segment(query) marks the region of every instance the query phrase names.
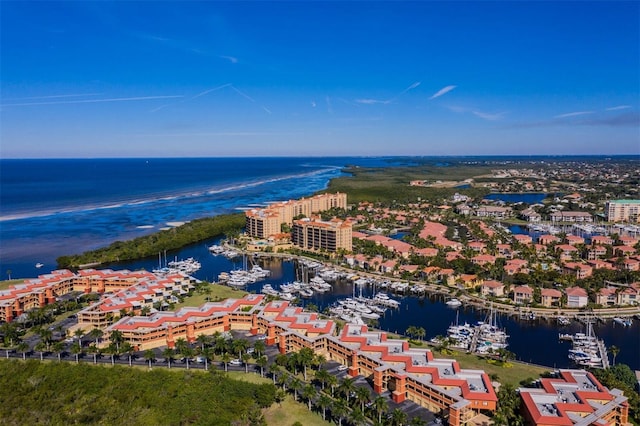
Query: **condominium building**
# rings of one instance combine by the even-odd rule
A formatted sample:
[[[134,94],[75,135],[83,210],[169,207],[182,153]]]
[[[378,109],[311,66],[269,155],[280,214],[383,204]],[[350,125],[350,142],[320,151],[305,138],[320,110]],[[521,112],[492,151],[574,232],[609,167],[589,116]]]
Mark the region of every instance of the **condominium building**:
[[[303,219],[294,221],[292,231],[292,243],[297,246],[305,250],[326,250],[330,252],[335,252],[339,249],[343,249],[347,251],[352,251],[352,226],[351,222],[334,219],[330,221],[324,221],[316,219],[305,218]]]
[[[8,289],[0,291],[0,321],[10,322],[30,309],[39,308],[55,302],[58,297],[72,292],[93,293],[118,292],[141,282],[155,282],[160,278],[151,272],[143,271],[136,271],[132,272],[127,270],[113,271],[108,269],[102,270],[85,269],[75,273],[68,270],[57,270],[34,279],[25,280],[22,284],[12,285]],[[178,277],[171,277],[171,281]],[[181,274],[180,279],[184,278]]]
[[[607,221],[614,222],[640,222],[640,200],[634,200],[625,199],[621,200],[615,200],[607,201],[605,205],[605,213]]]
[[[265,344],[276,345],[282,355],[308,348],[330,360],[336,361],[347,367],[350,377],[363,376],[371,379],[374,391],[379,394],[388,391],[395,402],[400,403],[408,399],[435,412],[441,412],[447,416],[448,424],[453,425],[471,424],[473,418],[481,411],[491,412],[497,409],[497,396],[488,376],[483,370],[462,370],[455,359],[437,359],[430,350],[410,348],[407,341],[388,338],[386,332],[370,331],[365,325],[346,324],[340,331],[333,321],[320,318],[319,314],[305,311],[300,307],[291,306],[285,301],[275,301],[264,304],[264,295],[249,294],[243,298],[207,303],[198,308],[183,308],[176,312],[157,312],[148,317],[124,317],[105,331],[107,335],[114,330],[120,331],[124,340],[140,350],[162,346],[174,347],[179,338],[193,343],[199,335],[211,335],[218,331],[243,330],[253,334],[265,334]]]
[[[620,426],[629,424],[627,399],[620,390],[616,389],[609,390],[598,381],[593,374],[584,370],[571,370],[567,369],[558,371],[555,378],[541,378],[539,388],[522,388],[518,389],[522,402],[522,410],[526,425],[590,426],[595,425],[613,425]]]
[[[334,208],[347,208],[347,196],[343,193],[338,193],[332,194],[328,193],[314,196],[309,198],[305,198],[283,202],[274,203],[263,209],[251,209],[246,212],[246,231],[247,235],[257,238],[267,238],[272,235],[280,233],[282,224],[292,225],[294,218],[302,216],[308,217],[315,213],[325,211]]]

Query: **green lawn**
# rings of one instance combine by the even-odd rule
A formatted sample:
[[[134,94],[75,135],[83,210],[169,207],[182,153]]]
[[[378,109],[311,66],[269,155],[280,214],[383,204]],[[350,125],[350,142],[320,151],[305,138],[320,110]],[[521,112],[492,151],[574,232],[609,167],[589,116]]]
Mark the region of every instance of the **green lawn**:
[[[307,405],[305,403],[293,401],[293,395],[287,395],[284,401],[280,404],[275,403],[263,412],[268,426],[290,426],[297,421],[306,426],[325,426],[332,423],[323,420],[321,414],[313,412],[309,412]],[[229,377],[235,380],[246,381],[257,384],[264,383],[272,383],[271,379],[256,374],[233,371],[227,373]]]
[[[202,305],[208,301],[218,301],[230,298],[241,298],[248,293],[242,290],[235,289],[230,287],[217,284],[210,284],[211,294],[207,295],[196,291],[192,296],[186,297],[182,303],[176,304],[175,308],[176,310],[182,307],[197,307]]]
[[[520,381],[530,378],[538,379],[543,372],[553,371],[553,368],[547,368],[511,361],[505,366],[490,364],[487,359],[480,358],[476,355],[455,351],[451,351],[451,355],[442,354],[434,350],[434,356],[437,358],[452,358],[457,360],[462,368],[467,369],[479,369],[483,370],[489,375],[496,374],[498,377],[497,381],[503,384],[511,384],[518,387]]]

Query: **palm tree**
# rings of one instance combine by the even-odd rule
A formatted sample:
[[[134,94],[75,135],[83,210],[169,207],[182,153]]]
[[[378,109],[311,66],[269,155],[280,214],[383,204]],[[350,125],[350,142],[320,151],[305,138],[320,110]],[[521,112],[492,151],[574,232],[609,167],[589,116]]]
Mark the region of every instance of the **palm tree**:
[[[306,400],[307,402],[309,411],[311,411],[312,407],[311,408],[312,401],[315,397],[317,394],[316,388],[312,385],[308,384],[303,387],[302,392],[302,398]]]
[[[329,372],[325,369],[321,369],[315,372],[315,378],[321,385],[323,391],[328,380],[328,377],[331,376]]]
[[[277,384],[282,387],[283,391],[287,389],[287,385],[288,377],[286,373],[285,374],[281,374],[277,379]]]
[[[39,328],[37,331],[41,339],[46,345],[47,349],[49,349],[52,342],[53,332],[48,328]]]
[[[101,329],[97,328],[93,328],[89,333],[89,335],[94,341],[95,339],[95,344],[97,347],[99,343],[99,339],[104,335],[104,333]]]
[[[420,417],[416,416],[412,418],[411,419],[409,423],[410,426],[422,426],[426,425],[426,421]]]
[[[204,359],[205,367],[205,371],[208,371],[208,364],[213,354],[211,348],[209,347],[205,347],[199,351],[200,356]]]
[[[268,363],[268,361],[267,357],[263,355],[264,356],[260,356],[256,361],[256,364],[260,367],[261,375],[261,377],[264,377],[264,369]]]
[[[46,345],[44,342],[40,341],[35,345],[34,350],[38,351],[40,354],[40,359],[42,362],[43,358],[43,355],[46,350]]]
[[[307,381],[307,367],[311,365],[314,359],[315,354],[312,348],[303,348],[298,352],[297,357],[297,361],[303,368],[304,381]]]
[[[251,355],[247,353],[242,353],[241,357],[241,361],[242,361],[245,367],[245,373],[248,373],[248,365],[250,358],[251,360]]]
[[[417,328],[414,326],[410,326],[406,328],[405,334],[411,338],[412,338],[415,336]]]
[[[109,338],[111,342],[115,344],[116,346],[116,350],[119,352],[120,345],[123,341],[123,333],[118,330],[113,330],[111,333]]]
[[[204,334],[200,334],[196,339],[196,340],[201,347],[201,350],[204,349],[205,345],[208,345],[210,340],[209,336],[208,336]]]
[[[88,349],[88,352],[93,354],[93,361],[95,365],[97,362],[97,358],[100,354],[101,350],[95,344],[91,344]]]
[[[221,357],[221,361],[223,362],[225,370],[225,372],[228,371],[228,364],[231,360],[231,357],[229,353],[228,352],[224,352]]]
[[[330,375],[327,378],[327,384],[331,389],[331,395],[333,398],[334,394],[335,388],[337,384],[338,380],[336,376]]]
[[[30,349],[29,345],[25,342],[20,342],[17,347],[17,351],[22,353],[23,357],[23,360],[26,360],[26,354],[29,350]]]
[[[620,350],[620,348],[614,345],[612,345],[609,349],[610,353],[611,352],[613,359],[613,365],[615,365],[617,355],[619,354]]]
[[[132,366],[132,359],[133,353],[135,348],[128,342],[124,342],[121,347],[120,349],[121,353],[127,353],[128,355],[129,366]]]
[[[378,416],[378,423],[382,423],[382,413],[387,411],[386,410],[388,409],[388,405],[387,400],[383,397],[379,395],[374,398],[373,402],[373,406]]]
[[[167,347],[167,348],[163,350],[162,355],[167,361],[169,370],[171,367],[171,362],[174,356],[175,356],[175,352],[173,348]]]
[[[355,392],[355,397],[358,402],[360,402],[360,408],[361,412],[364,412],[364,405],[369,402],[371,397],[370,393],[368,389],[364,387],[356,387]]]
[[[302,383],[298,378],[294,377],[292,377],[289,383],[289,387],[294,391],[294,400],[297,401],[298,391],[300,391],[302,387]]]
[[[81,341],[81,340],[85,333],[84,332],[82,329],[78,328],[79,329],[76,329],[74,333],[74,337],[78,340]]]
[[[106,352],[110,354],[111,358],[111,364],[114,365],[115,363],[115,357],[119,355],[119,350],[117,346],[113,343],[110,343],[106,350]]]
[[[152,367],[152,363],[155,359],[155,354],[152,349],[147,349],[144,353],[144,359],[148,361],[149,368],[151,369]]]
[[[282,401],[286,398],[286,394],[284,390],[277,388],[279,389],[276,389],[274,397],[274,401],[277,402],[281,407]]]
[[[356,409],[352,410],[349,416],[349,420],[352,425],[357,426],[364,424],[366,424],[367,420],[365,415],[364,415],[363,411],[358,408],[354,408]]]
[[[248,341],[245,339],[237,339],[232,342],[232,348],[234,353],[236,353],[238,358],[240,358],[243,352],[245,352],[248,346]]]
[[[355,387],[353,379],[348,378],[344,378],[341,383],[340,382],[339,388],[342,394],[346,397],[348,405],[350,403],[351,393],[355,391]]]
[[[265,341],[259,340],[254,343],[254,352],[258,357],[264,354],[266,349],[266,346],[264,342]]]
[[[72,352],[75,356],[76,362],[77,364],[79,361],[79,356],[83,351],[80,342],[78,341],[79,342],[74,342],[72,346],[71,347],[71,354]]]
[[[347,406],[343,400],[337,400],[333,405],[331,409],[332,417],[337,418],[338,420],[338,425],[341,426],[342,424],[343,417],[347,414],[348,410]]]
[[[227,340],[221,335],[219,335],[214,337],[214,349],[215,353],[220,354],[224,353],[226,351],[227,347]]]
[[[316,405],[322,410],[322,414],[323,420],[327,421],[326,420],[326,409],[332,405],[333,404],[333,400],[328,396],[324,394],[321,394],[319,398],[316,402]]]
[[[277,376],[281,371],[281,367],[278,365],[274,363],[272,363],[269,367],[269,373],[270,373],[272,377],[273,383],[275,386]]]
[[[426,330],[422,327],[417,327],[415,330],[415,336],[419,338],[422,341],[426,334]]]
[[[194,353],[193,349],[187,345],[182,348],[180,352],[186,361],[186,365],[187,371],[190,367],[190,360]]]
[[[400,426],[404,425],[407,421],[408,418],[406,413],[400,409],[396,407],[391,413],[390,417],[390,421],[391,425],[396,426]]]
[[[63,342],[59,341],[53,343],[52,350],[57,353],[58,357],[58,361],[61,361],[61,355],[64,350],[64,346]]]

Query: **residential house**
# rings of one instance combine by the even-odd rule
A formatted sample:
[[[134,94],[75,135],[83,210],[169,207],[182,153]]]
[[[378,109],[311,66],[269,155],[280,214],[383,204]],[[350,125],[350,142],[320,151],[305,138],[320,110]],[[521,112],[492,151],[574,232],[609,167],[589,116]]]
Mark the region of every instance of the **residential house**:
[[[546,307],[559,306],[562,297],[562,293],[558,290],[554,289],[545,288],[541,290],[541,304]]]
[[[532,243],[532,239],[531,236],[522,234],[516,234],[512,237],[519,243],[525,245],[531,244]]]
[[[482,266],[489,264],[494,264],[496,259],[496,257],[488,254],[481,254],[471,258],[471,262],[477,265]]]
[[[587,212],[571,211],[558,211],[550,214],[550,220],[557,222],[567,222],[586,223],[593,222],[593,218],[591,214]]]
[[[638,305],[640,302],[640,283],[633,283],[628,287],[620,291],[617,296],[617,304],[622,306],[625,305]]]
[[[571,245],[567,244],[561,244],[555,247],[556,251],[560,256],[560,260],[568,260],[573,259],[573,257],[578,255],[579,253],[579,249]]]
[[[587,252],[587,259],[590,260],[594,260],[605,257],[607,253],[607,249],[605,246],[601,245],[593,245]]]
[[[598,304],[606,307],[613,306],[617,304],[617,292],[616,288],[612,287],[604,287],[599,290],[596,294],[596,304]]]
[[[581,263],[573,262],[568,262],[563,265],[563,274],[574,275],[578,279],[583,279],[591,276],[593,272],[593,268],[589,265]]]
[[[513,299],[514,303],[519,304],[526,304],[531,302],[533,298],[533,289],[527,285],[518,286],[513,289]]]
[[[447,282],[448,286],[456,287],[460,289],[465,289],[467,290],[472,289],[479,285],[483,284],[483,280],[474,274],[462,274],[457,276],[449,276]]]
[[[477,207],[475,214],[479,217],[489,217],[499,219],[509,218],[512,214],[512,210],[510,207],[488,206]]]
[[[570,308],[580,308],[586,306],[588,303],[588,295],[586,290],[580,287],[570,287],[565,290],[565,294],[567,295],[567,302],[566,306]]]
[[[568,235],[564,238],[567,244],[575,246],[579,244],[585,244],[585,239],[579,236],[572,235]]]
[[[480,286],[481,295],[486,297],[487,296],[501,297],[504,296],[504,288],[505,288],[504,284],[498,281],[492,280],[484,281]]]
[[[560,243],[560,239],[557,237],[553,235],[546,234],[540,236],[538,242],[543,245],[548,245],[554,243]]]
[[[603,236],[597,235],[591,237],[591,241],[592,245],[612,245],[614,242],[612,238],[608,236]]]
[[[505,273],[510,276],[519,273],[528,273],[529,269],[527,268],[528,264],[527,260],[519,259],[511,259],[506,261],[504,268]]]

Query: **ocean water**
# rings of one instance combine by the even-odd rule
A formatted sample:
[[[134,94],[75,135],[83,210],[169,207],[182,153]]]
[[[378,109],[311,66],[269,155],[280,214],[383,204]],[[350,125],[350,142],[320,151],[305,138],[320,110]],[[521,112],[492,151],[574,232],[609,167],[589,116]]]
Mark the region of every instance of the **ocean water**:
[[[373,166],[389,165],[386,158],[331,157],[323,158],[271,158],[98,159],[0,160],[0,273],[2,278],[21,278],[32,277],[55,268],[55,259],[62,255],[78,253],[107,245],[113,241],[129,239],[154,232],[175,223],[226,213],[272,201],[294,199],[311,194],[326,187],[330,179],[341,175],[345,165]],[[38,262],[45,264],[41,269],[34,268]]]

